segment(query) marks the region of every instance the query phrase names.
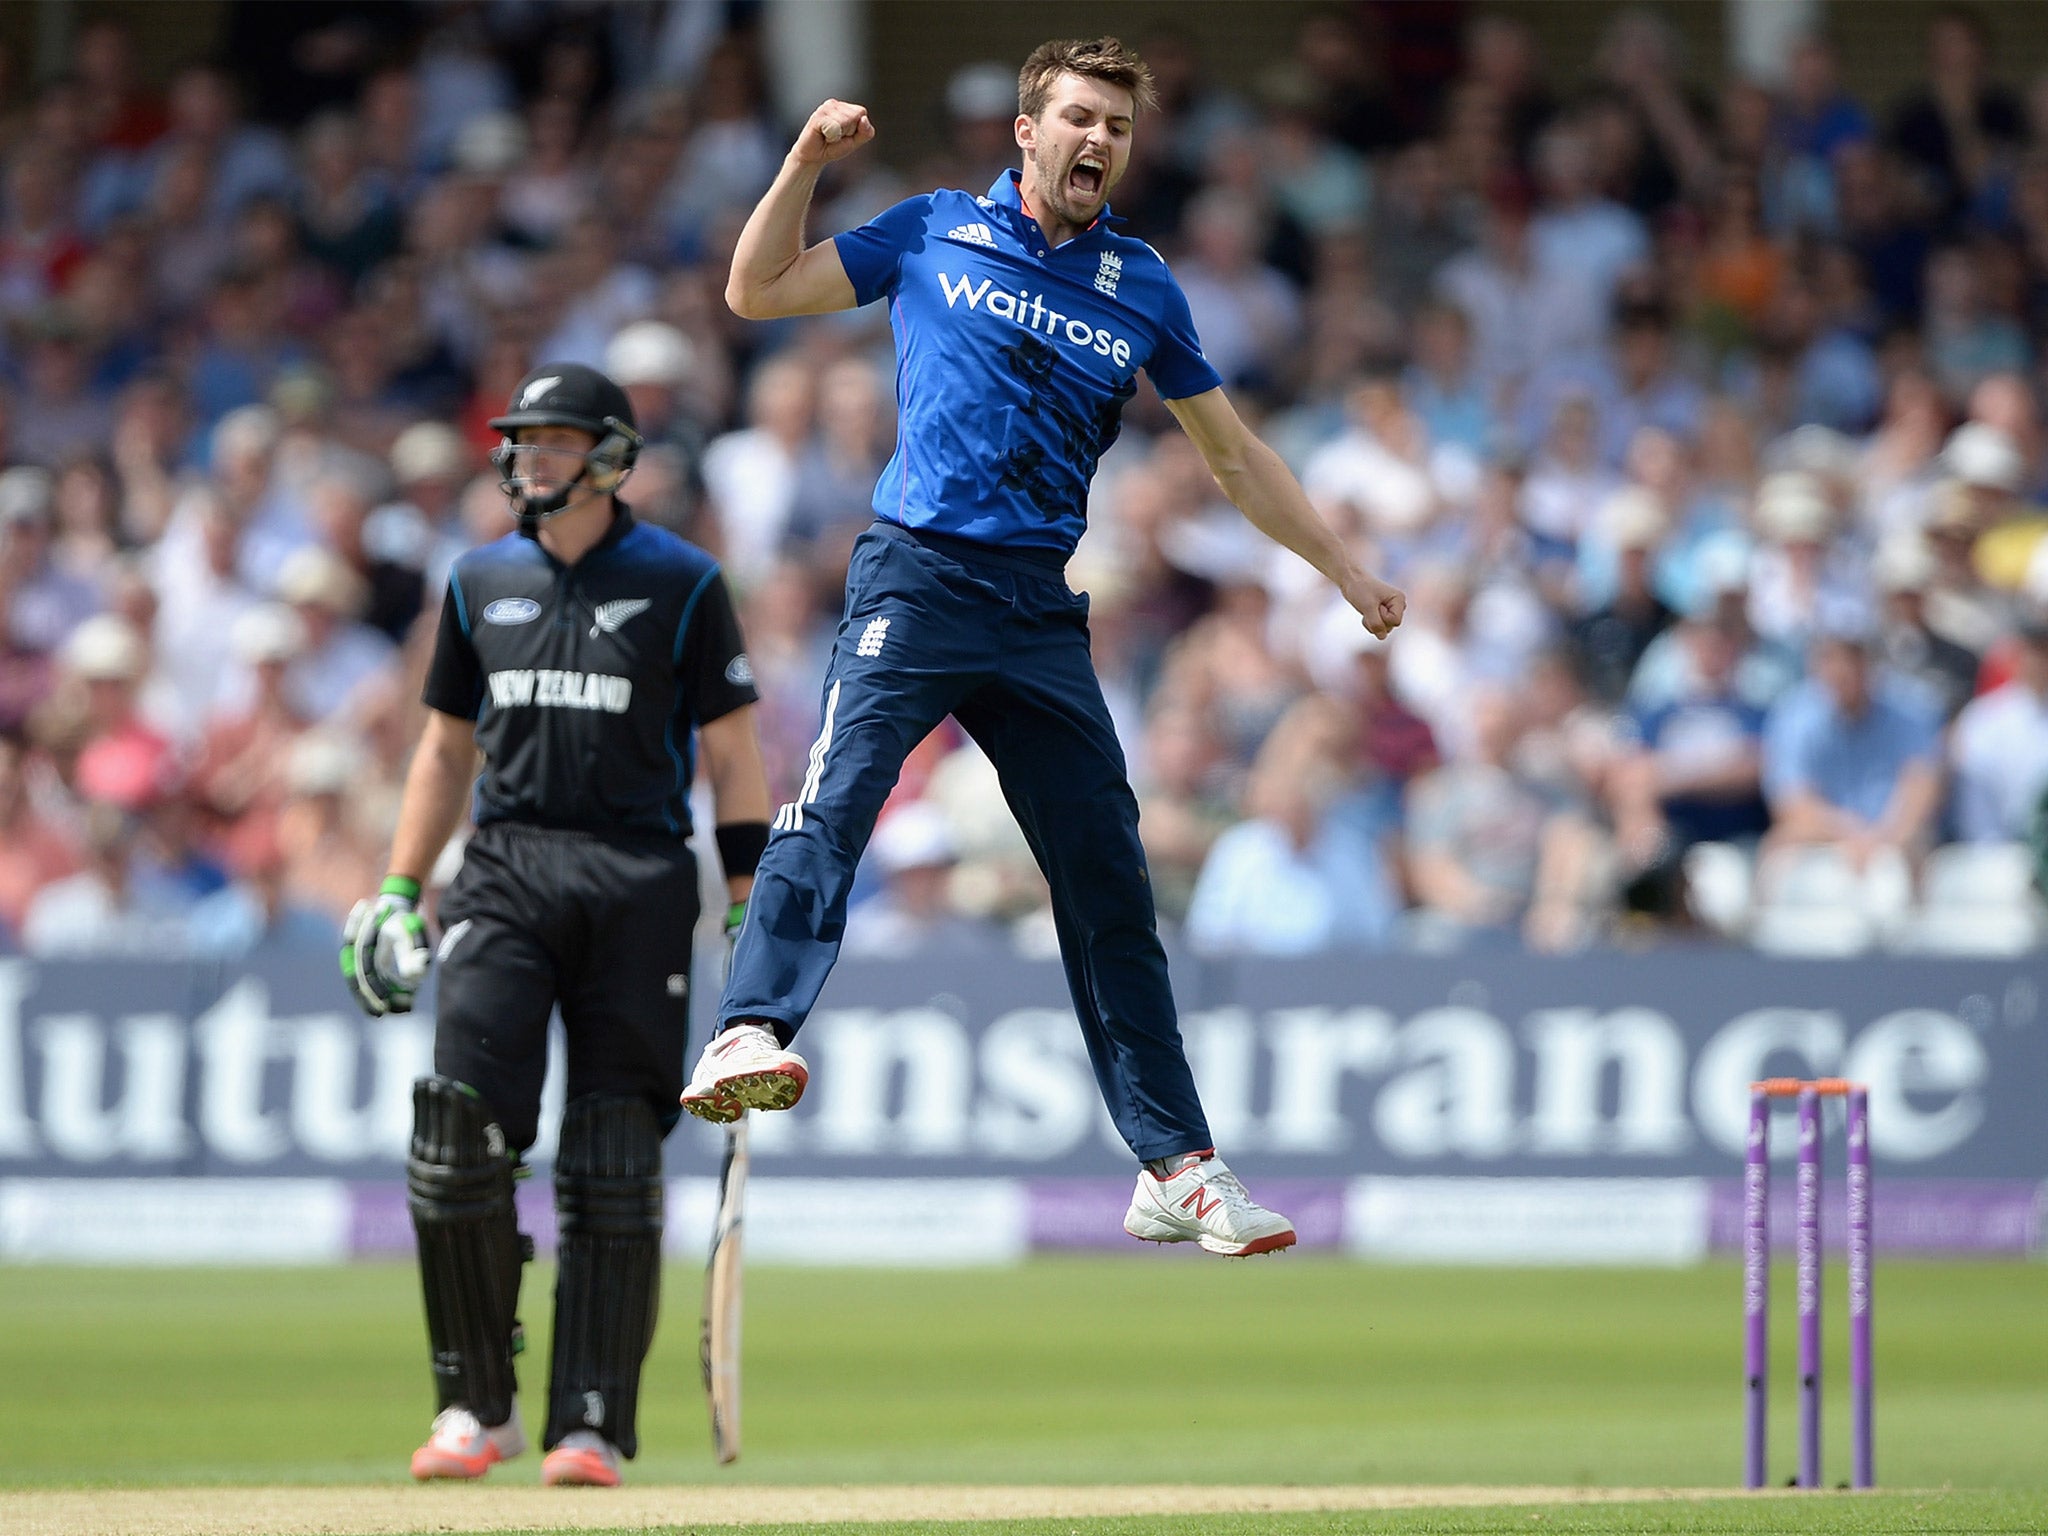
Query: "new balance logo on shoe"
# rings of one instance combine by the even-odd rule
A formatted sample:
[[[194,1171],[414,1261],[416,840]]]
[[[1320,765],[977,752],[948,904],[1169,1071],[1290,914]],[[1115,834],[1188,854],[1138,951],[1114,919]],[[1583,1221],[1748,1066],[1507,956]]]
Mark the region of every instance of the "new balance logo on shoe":
[[[627,599],[601,603],[595,610],[595,621],[589,632],[589,638],[596,639],[602,633],[615,633],[628,621],[651,606],[651,599]]]
[[[886,617],[875,617],[868,622],[856,646],[856,655],[865,658],[879,657],[890,625],[890,619]]]
[[[949,231],[948,238],[993,249],[997,246],[992,231],[988,225],[980,223],[971,223],[958,226]]]
[[[1140,1240],[1163,1243],[1194,1242],[1212,1254],[1237,1257],[1276,1252],[1295,1245],[1297,1236],[1288,1218],[1257,1204],[1221,1160],[1211,1155],[1183,1163],[1172,1174],[1161,1176],[1149,1166],[1139,1175],[1123,1230]]]

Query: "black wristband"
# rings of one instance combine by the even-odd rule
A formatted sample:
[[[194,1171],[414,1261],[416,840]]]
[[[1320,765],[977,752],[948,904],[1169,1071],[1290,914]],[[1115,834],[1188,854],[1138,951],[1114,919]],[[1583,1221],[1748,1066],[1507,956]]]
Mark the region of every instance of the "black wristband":
[[[764,822],[744,822],[718,825],[715,830],[715,837],[724,873],[728,878],[754,875],[769,839],[769,825]]]

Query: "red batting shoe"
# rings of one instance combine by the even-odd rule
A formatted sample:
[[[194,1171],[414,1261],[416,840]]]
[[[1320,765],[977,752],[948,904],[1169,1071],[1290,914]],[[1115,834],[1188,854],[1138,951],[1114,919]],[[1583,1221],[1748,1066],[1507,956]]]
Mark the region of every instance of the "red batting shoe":
[[[622,1480],[617,1449],[593,1430],[579,1430],[569,1434],[544,1457],[540,1479],[545,1486],[577,1486],[618,1487]]]
[[[1164,1178],[1147,1169],[1141,1170],[1124,1225],[1125,1232],[1142,1240],[1162,1243],[1195,1241],[1208,1252],[1226,1256],[1249,1256],[1286,1249],[1296,1243],[1296,1233],[1289,1219],[1256,1203],[1222,1160],[1212,1154],[1205,1158],[1189,1158]]]
[[[446,1408],[434,1419],[429,1438],[412,1456],[411,1477],[421,1481],[441,1479],[474,1480],[483,1477],[491,1466],[523,1453],[527,1444],[515,1404],[511,1417],[502,1425],[486,1428],[469,1409],[457,1407]]]

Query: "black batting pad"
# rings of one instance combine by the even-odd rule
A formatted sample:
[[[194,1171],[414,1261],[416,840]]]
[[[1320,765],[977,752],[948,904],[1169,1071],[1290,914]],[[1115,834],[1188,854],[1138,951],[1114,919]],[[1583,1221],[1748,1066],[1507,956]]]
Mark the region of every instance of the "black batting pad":
[[[415,1082],[414,1129],[407,1166],[408,1204],[416,1234],[439,1407],[466,1406],[487,1426],[503,1423],[512,1413],[516,1391],[514,1360],[523,1343],[516,1314],[522,1264],[530,1249],[517,1229],[513,1198],[514,1164],[489,1106],[476,1093],[451,1078],[430,1075]]]
[[[641,1366],[652,1339],[658,1310],[660,1243],[663,1220],[661,1132],[654,1109],[642,1098],[595,1093],[574,1099],[565,1109],[555,1172],[559,1238],[549,1417],[543,1444],[550,1449],[575,1430],[594,1429],[629,1459],[637,1453],[636,1412]]]

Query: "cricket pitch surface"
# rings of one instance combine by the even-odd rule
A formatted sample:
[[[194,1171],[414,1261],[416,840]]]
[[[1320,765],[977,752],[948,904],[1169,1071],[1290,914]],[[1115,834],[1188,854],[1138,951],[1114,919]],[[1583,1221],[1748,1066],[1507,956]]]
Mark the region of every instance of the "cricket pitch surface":
[[[1683,1500],[1725,1496],[1728,1490],[1469,1486],[976,1486],[708,1487],[685,1485],[596,1490],[443,1483],[420,1486],[363,1486],[50,1490],[0,1493],[0,1527],[14,1536],[399,1536],[403,1533],[735,1526],[752,1523],[928,1521],[1367,1510]]]

